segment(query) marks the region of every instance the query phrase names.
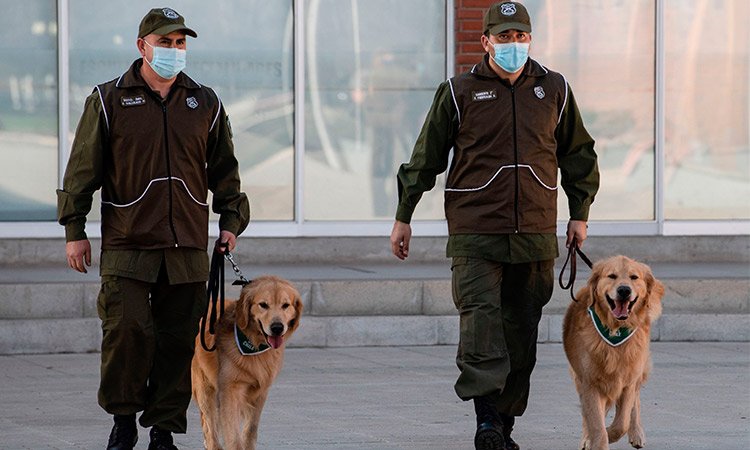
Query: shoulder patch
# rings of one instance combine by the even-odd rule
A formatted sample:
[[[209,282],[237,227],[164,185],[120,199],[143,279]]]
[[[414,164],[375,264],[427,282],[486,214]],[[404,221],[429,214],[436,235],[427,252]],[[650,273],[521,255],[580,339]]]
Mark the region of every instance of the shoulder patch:
[[[227,120],[227,125],[229,133],[230,140],[231,139],[233,139],[233,133],[230,120],[228,114],[226,118]]]
[[[472,91],[472,101],[486,101],[493,100],[497,99],[497,94],[495,89],[489,89],[491,90],[477,91]]]
[[[120,98],[120,102],[123,107],[140,106],[145,104],[146,100],[144,95],[138,95],[134,96],[127,97],[123,96]]]

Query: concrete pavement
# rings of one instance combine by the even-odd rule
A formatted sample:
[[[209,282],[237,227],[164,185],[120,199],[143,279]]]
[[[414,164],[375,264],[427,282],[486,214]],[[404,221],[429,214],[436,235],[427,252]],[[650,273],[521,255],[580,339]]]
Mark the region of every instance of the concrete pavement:
[[[304,450],[436,450],[471,449],[474,426],[473,407],[457,399],[452,388],[457,372],[454,362],[455,346],[414,346],[410,347],[288,348],[284,368],[271,390],[260,424],[259,449]],[[716,450],[747,450],[750,446],[750,342],[652,342],[654,371],[641,393],[643,422],[647,438],[646,449]],[[82,354],[28,355],[0,356],[0,449],[104,449],[112,421],[96,404],[99,353]],[[560,343],[539,345],[538,365],[534,373],[529,410],[517,423],[514,436],[524,450],[554,450],[575,449],[580,439],[581,424],[578,401]],[[194,404],[190,404],[188,434],[175,436],[179,449],[203,449],[199,414]],[[147,430],[141,430],[138,450],[147,448]],[[625,438],[610,447],[614,450],[631,448]]]

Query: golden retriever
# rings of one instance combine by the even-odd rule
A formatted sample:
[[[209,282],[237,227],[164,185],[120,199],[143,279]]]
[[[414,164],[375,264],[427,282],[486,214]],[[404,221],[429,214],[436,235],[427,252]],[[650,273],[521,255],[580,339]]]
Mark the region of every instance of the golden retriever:
[[[209,348],[215,343],[216,351],[206,352],[200,344],[200,335],[196,339],[196,349],[191,368],[193,394],[200,410],[206,450],[222,450],[220,439],[222,435],[226,450],[247,450],[256,448],[257,434],[260,415],[270,387],[282,367],[285,342],[298,327],[303,308],[299,292],[287,281],[273,276],[265,276],[254,280],[243,288],[238,301],[227,300],[224,312],[217,321],[214,337],[206,332],[206,343]]]
[[[646,380],[651,366],[649,348],[651,324],[662,314],[661,299],[665,292],[663,284],[655,279],[648,266],[623,256],[616,256],[595,263],[587,285],[577,293],[577,302],[571,302],[563,321],[563,346],[570,365],[570,371],[580,398],[583,426],[580,448],[586,450],[604,450],[627,433],[631,445],[637,449],[645,446],[645,434],[641,423],[639,389]],[[612,424],[605,428],[605,416],[614,404],[616,411]]]

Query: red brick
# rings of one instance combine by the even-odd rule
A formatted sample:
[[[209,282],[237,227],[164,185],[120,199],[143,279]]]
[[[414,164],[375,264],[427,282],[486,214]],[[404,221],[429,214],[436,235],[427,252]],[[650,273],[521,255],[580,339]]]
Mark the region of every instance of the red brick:
[[[480,20],[461,20],[461,31],[477,31],[481,32],[483,29],[483,22]]]
[[[456,12],[455,15],[456,19],[477,19],[481,20],[484,15],[484,9],[462,9],[456,8]]]
[[[461,0],[460,7],[465,8],[482,8],[487,9],[498,0]]]
[[[475,42],[479,41],[481,35],[481,31],[474,31],[472,32],[457,32],[455,36],[455,42]]]
[[[469,64],[473,66],[476,63],[480,60],[481,60],[481,56],[477,55],[472,55],[469,54],[465,55],[456,55],[455,60],[456,64],[462,65],[465,64]]]
[[[478,39],[476,43],[466,42],[460,43],[459,48],[459,52],[462,54],[478,54],[485,53],[484,49]]]

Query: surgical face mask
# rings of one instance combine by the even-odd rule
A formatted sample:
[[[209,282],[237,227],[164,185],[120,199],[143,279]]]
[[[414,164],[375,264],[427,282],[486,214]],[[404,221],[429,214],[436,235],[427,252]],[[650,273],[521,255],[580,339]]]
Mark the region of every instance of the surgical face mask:
[[[495,55],[493,59],[503,70],[510,73],[514,73],[520,70],[525,64],[528,58],[529,43],[523,43],[513,42],[515,43],[493,44]]]
[[[153,56],[151,61],[147,61],[154,71],[161,77],[165,79],[172,79],[186,67],[186,50],[165,47],[153,46],[144,40],[145,43],[153,48]]]

